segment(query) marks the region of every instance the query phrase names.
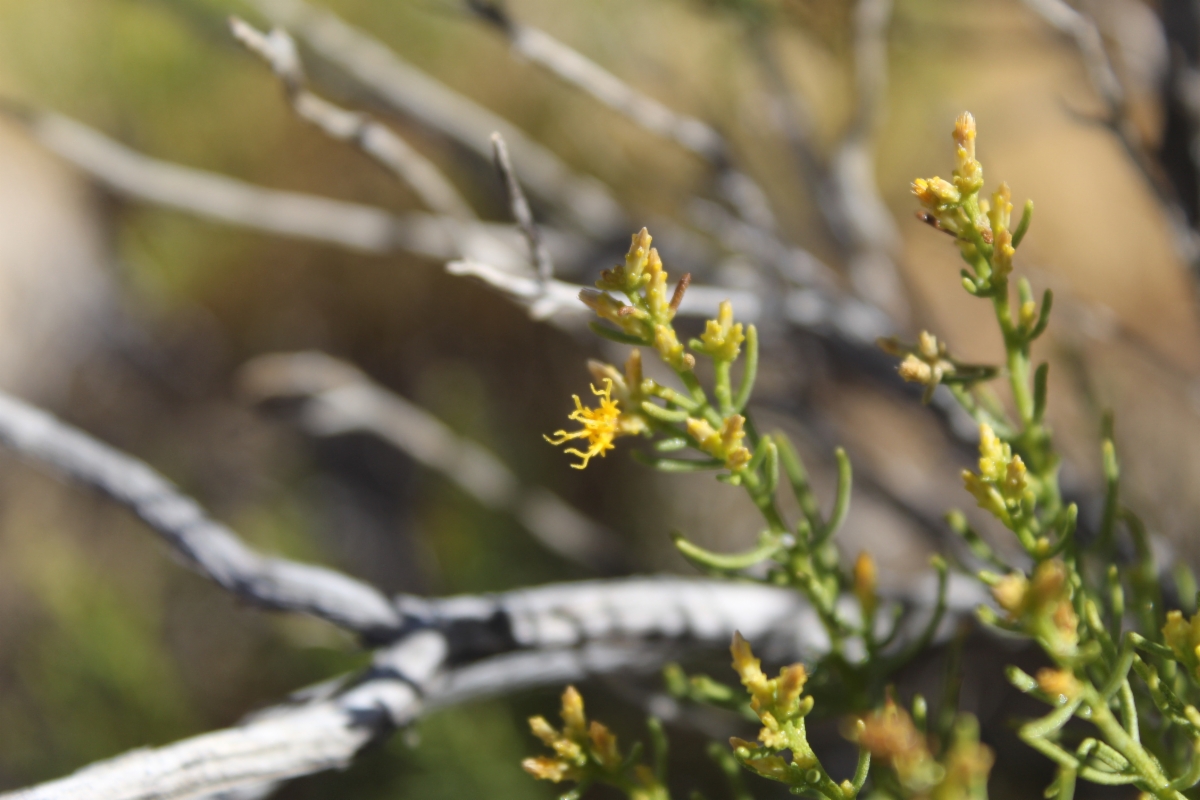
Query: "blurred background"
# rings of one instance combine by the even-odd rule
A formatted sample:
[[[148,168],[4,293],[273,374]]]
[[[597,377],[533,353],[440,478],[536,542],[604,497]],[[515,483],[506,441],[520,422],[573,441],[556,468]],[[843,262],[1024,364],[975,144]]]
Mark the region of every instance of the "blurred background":
[[[962,359],[995,362],[1003,351],[985,306],[963,294],[951,242],[914,218],[909,181],[951,170],[953,118],[972,110],[989,188],[1002,178],[1038,208],[1017,264],[1038,290],[1056,291],[1055,317],[1036,354],[1052,363],[1050,417],[1067,458],[1064,483],[1094,521],[1101,414],[1114,411],[1127,500],[1161,536],[1164,562],[1196,556],[1200,492],[1200,355],[1196,312],[1200,26],[1193,1],[880,0],[512,0],[504,8],[457,0],[322,0],[319,8],[282,0],[0,0],[0,387],[151,463],[259,549],[335,566],[390,591],[439,595],[634,572],[690,571],[669,545],[672,528],[713,549],[740,549],[755,539],[756,512],[740,493],[713,486],[711,476],[652,474],[619,450],[581,472],[545,441],[588,387],[587,358],[620,362],[625,354],[590,334],[577,310],[521,302],[511,287],[533,275],[486,141],[499,118],[561,281],[586,284],[622,257],[632,232],[647,224],[669,270],[734,297],[736,314],[759,323],[765,343],[754,414],[796,437],[820,491],[829,499],[833,446],[846,445],[858,477],[844,544],[847,559],[869,546],[891,587],[913,579],[948,539],[941,513],[969,505],[956,476],[972,460],[970,425],[905,389],[872,339],[930,329]],[[131,514],[0,455],[0,790],[55,777],[96,759],[224,726],[304,685],[364,663],[353,641],[318,622],[251,611],[179,566]],[[523,718],[555,710],[555,690],[438,713],[342,773],[295,781],[279,797],[552,797],[518,768],[533,746]],[[264,29],[281,22],[297,39],[312,92],[383,122],[453,186],[474,218],[430,205],[429,195],[298,118],[271,69],[229,35],[229,13]],[[968,676],[961,696],[1002,749],[1011,710]],[[584,693],[626,740],[643,736],[638,708],[617,703],[619,681]],[[674,730],[683,791],[715,781],[695,732]],[[329,393],[349,385],[370,387],[376,413],[354,416]],[[448,260],[495,266],[500,286],[445,270]],[[570,71],[572,51],[608,72]]]

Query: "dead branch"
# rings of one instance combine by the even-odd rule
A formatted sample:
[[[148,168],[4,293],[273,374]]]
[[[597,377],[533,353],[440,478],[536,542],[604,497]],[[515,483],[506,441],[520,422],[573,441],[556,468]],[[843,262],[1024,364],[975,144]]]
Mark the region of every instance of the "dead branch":
[[[370,585],[330,569],[259,554],[244,544],[229,528],[209,518],[198,504],[143,462],[108,446],[46,413],[9,396],[0,393],[0,443],[25,459],[81,485],[92,488],[131,510],[161,536],[189,567],[247,602],[268,608],[307,613],[355,632],[368,641],[384,641],[394,637],[400,628],[401,618],[386,597]]]
[[[620,542],[613,533],[545,489],[527,486],[495,455],[472,440],[460,436],[427,411],[375,383],[351,364],[314,352],[261,356],[242,367],[240,385],[255,403],[291,398],[302,402],[299,420],[305,432],[315,436],[332,436],[354,431],[373,434],[450,480],[484,506],[513,514],[543,545],[559,555],[591,569],[612,573],[624,564]]]
[[[1162,206],[1172,230],[1176,252],[1192,273],[1193,280],[1200,280],[1200,233],[1192,228],[1174,190],[1160,166],[1152,157],[1141,140],[1129,112],[1126,92],[1113,66],[1099,29],[1091,17],[1062,0],[1024,0],[1024,4],[1058,32],[1070,38],[1077,49],[1091,84],[1104,106],[1104,115],[1099,121],[1115,136]]]
[[[374,254],[405,253],[441,262],[461,256],[461,250],[511,271],[526,268],[519,236],[509,225],[481,222],[457,221],[458,243],[449,231],[448,218],[415,211],[397,215],[373,206],[266,188],[223,175],[155,159],[133,150],[76,121],[51,112],[25,111],[11,117],[18,120],[36,141],[120,196],[169,208],[227,224],[284,236],[302,238]],[[542,227],[540,236],[552,259],[575,272],[587,245],[578,235]]]
[[[231,31],[238,42],[265,61],[280,80],[296,114],[335,140],[351,144],[383,166],[409,186],[429,209],[455,219],[475,219],[475,213],[435,165],[411,147],[391,129],[365,114],[345,110],[308,91],[307,81],[294,40],[280,28],[265,34],[234,16],[230,21]]]
[[[397,111],[449,137],[487,160],[491,160],[491,134],[499,130],[511,149],[514,159],[522,165],[522,175],[527,187],[555,209],[562,209],[576,227],[599,239],[622,233],[629,227],[624,211],[603,184],[595,179],[575,174],[559,157],[507,121],[406,62],[378,40],[327,11],[298,0],[251,0],[252,4],[276,24],[295,32],[320,58],[339,66]]]
[[[627,669],[650,670],[694,647],[725,647],[736,629],[775,659],[813,658],[829,646],[813,609],[795,592],[761,585],[663,577],[553,585],[495,595],[450,597],[436,601],[404,596],[397,601],[411,633],[378,653],[366,674],[329,681],[287,703],[251,716],[241,725],[154,749],[143,749],[93,765],[63,779],[0,796],[0,800],[170,800],[262,797],[278,782],[327,769],[345,767],[364,746],[415,720],[424,710],[541,685],[554,685]],[[953,631],[957,618],[981,601],[977,584],[953,580],[942,637]],[[932,605],[932,584],[915,589],[918,604]],[[916,632],[921,615],[910,615]],[[891,609],[881,609],[881,618],[890,618]]]
[[[509,199],[510,210],[515,222],[525,238],[530,252],[530,260],[536,271],[538,276],[543,282],[553,278],[553,264],[543,242],[528,202],[522,190],[513,166],[506,143],[499,132],[494,132],[491,138],[493,144],[494,160],[504,182]]]
[[[718,190],[747,222],[768,230],[775,229],[776,219],[765,193],[756,181],[743,171],[733,166],[732,151],[724,137],[712,126],[702,120],[679,112],[633,87],[578,51],[542,30],[515,20],[507,8],[492,0],[466,0],[466,7],[474,16],[505,36],[515,55],[541,67],[568,85],[582,91],[650,133],[670,140],[709,163],[717,170],[716,183]]]

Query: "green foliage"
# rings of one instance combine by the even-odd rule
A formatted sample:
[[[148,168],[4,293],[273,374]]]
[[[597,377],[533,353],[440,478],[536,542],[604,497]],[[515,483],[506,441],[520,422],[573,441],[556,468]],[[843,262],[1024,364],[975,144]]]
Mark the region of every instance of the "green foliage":
[[[1032,221],[1031,201],[1014,229],[1010,191],[1004,183],[986,200],[982,164],[975,158],[975,119],[966,113],[956,120],[953,178],[919,179],[912,184],[926,223],[951,236],[967,266],[960,278],[968,294],[990,303],[1005,349],[1003,366],[969,364],[956,359],[936,337],[924,330],[914,345],[888,338],[879,346],[900,359],[899,376],[923,386],[926,400],[944,385],[980,426],[978,469],[963,471],[964,487],[980,508],[1012,534],[1027,559],[1013,564],[1002,558],[979,536],[961,511],[950,511],[946,520],[987,570],[961,565],[990,588],[997,606],[978,609],[983,623],[1035,641],[1052,665],[1032,676],[1010,666],[1010,682],[1052,707],[1046,715],[1021,725],[1020,738],[1059,767],[1047,797],[1072,798],[1077,779],[1108,785],[1130,785],[1155,798],[1182,798],[1200,779],[1200,617],[1165,608],[1146,532],[1138,517],[1119,501],[1119,466],[1108,420],[1101,443],[1106,502],[1099,535],[1089,544],[1076,537],[1078,508],[1064,501],[1058,482],[1060,461],[1047,422],[1048,364],[1033,366],[1031,346],[1046,330],[1053,300],[1048,290],[1038,303],[1027,280],[1012,281],[1014,255]],[[719,469],[718,479],[747,491],[765,520],[757,546],[741,554],[712,554],[675,533],[678,550],[705,572],[761,580],[801,591],[818,613],[830,640],[829,652],[811,667],[812,683],[836,687],[847,717],[844,732],[860,749],[858,769],[840,782],[828,773],[806,738],[806,720],[817,702],[804,692],[811,671],[798,663],[769,679],[740,634],[732,645],[733,665],[749,698],[712,679],[667,669],[668,690],[681,699],[739,709],[762,725],[757,741],[731,740],[734,761],[807,797],[846,799],[868,789],[872,798],[984,799],[993,758],[969,715],[947,722],[939,736],[928,730],[925,701],[916,697],[911,714],[897,705],[885,689],[897,669],[929,644],[942,615],[948,565],[938,557],[934,563],[942,578],[937,609],[924,633],[897,655],[877,637],[879,609],[873,560],[864,552],[847,571],[833,542],[850,501],[851,469],[844,452],[838,451],[839,481],[831,513],[823,516],[797,453],[783,434],[759,434],[746,409],[757,361],[757,332],[735,323],[727,302],[700,338],[682,345],[670,323],[687,278],[668,303],[661,261],[644,229],[635,239],[625,265],[606,273],[582,299],[613,327],[597,329],[620,341],[652,349],[677,373],[683,392],[641,377],[639,350],[635,350],[623,376],[606,364],[592,370],[611,390],[611,438],[632,432],[656,440],[654,452],[692,450],[699,458],[640,457],[659,470]],[[802,511],[789,523],[776,504],[781,475],[786,479]],[[694,373],[696,355],[713,360],[711,396]],[[746,343],[743,385],[734,393],[729,376]],[[987,384],[1004,377],[1011,395],[1011,412]],[[856,599],[860,614],[853,618],[834,606],[846,594]],[[1184,568],[1176,583],[1194,591],[1196,579]],[[563,770],[539,777],[580,778]],[[1119,557],[1126,542],[1133,559]],[[628,305],[608,293],[624,293]]]
[[[641,745],[635,745],[627,755],[622,755],[615,735],[601,722],[586,719],[581,696],[573,687],[567,687],[562,697],[562,729],[556,729],[539,715],[528,720],[532,731],[554,755],[526,759],[521,766],[535,777],[557,783],[568,780],[576,784],[575,788],[562,796],[563,800],[576,798],[592,783],[607,784],[620,790],[633,800],[667,800],[668,796],[664,783],[665,771],[666,742],[660,724],[652,719],[649,725],[654,745],[654,768],[640,763]]]

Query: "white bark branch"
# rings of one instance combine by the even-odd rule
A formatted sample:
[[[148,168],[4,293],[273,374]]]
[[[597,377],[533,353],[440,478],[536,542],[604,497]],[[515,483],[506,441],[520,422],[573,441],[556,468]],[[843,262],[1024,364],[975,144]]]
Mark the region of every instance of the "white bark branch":
[[[624,563],[621,545],[616,535],[545,489],[527,486],[495,455],[472,440],[462,437],[424,409],[377,384],[352,365],[315,352],[261,356],[247,363],[241,370],[241,387],[256,402],[290,399],[302,401],[299,423],[310,436],[333,436],[353,432],[371,433],[453,482],[485,507],[511,513],[549,550],[590,569],[613,573]]]
[[[488,596],[465,596],[433,600],[405,597],[398,604],[413,632],[377,654],[371,669],[357,679],[328,682],[288,703],[253,715],[240,725],[159,748],[138,750],[85,768],[68,777],[1,796],[2,800],[177,800],[262,797],[278,781],[347,765],[366,744],[415,719],[425,710],[540,685],[553,685],[626,669],[651,670],[695,647],[725,647],[736,629],[774,660],[816,657],[829,647],[816,614],[797,593],[773,587],[684,578],[643,578],[547,586]],[[974,581],[953,582],[944,636],[954,629],[955,618],[982,599]],[[917,602],[928,607],[933,597],[928,585],[917,591]]]
[[[1200,233],[1191,227],[1174,191],[1158,163],[1150,156],[1129,113],[1127,93],[1112,64],[1099,28],[1090,16],[1074,8],[1064,0],[1024,0],[1024,4],[1058,32],[1072,40],[1079,53],[1090,82],[1105,108],[1103,123],[1115,136],[1160,202],[1171,227],[1176,252],[1192,272],[1193,280],[1200,280]]]
[[[478,154],[482,159],[491,160],[491,133],[499,131],[511,148],[513,157],[521,166],[523,179],[529,190],[565,213],[578,228],[597,238],[612,236],[629,227],[623,210],[599,180],[575,174],[559,157],[506,120],[441,83],[405,61],[378,40],[327,11],[298,0],[251,0],[251,4],[276,24],[289,29],[323,59],[340,67],[396,110],[436,130]]]
[[[507,146],[501,134],[497,132],[492,134],[494,162],[504,183],[509,200],[510,213],[522,234],[526,240],[530,255],[530,262],[541,281],[547,281],[553,277],[553,263],[542,241],[539,229],[533,217],[532,211],[522,189],[511,160]]]
[[[146,464],[104,444],[38,409],[0,392],[0,443],[25,459],[87,487],[94,488],[134,512],[171,546],[188,566],[249,603],[276,609],[308,613],[355,632],[373,642],[393,637],[399,631],[401,619],[388,599],[374,587],[328,568],[262,555],[249,548],[227,527],[209,518],[197,503]]]
[[[469,220],[476,218],[473,210],[435,165],[411,147],[394,131],[365,114],[344,110],[309,91],[306,78],[295,43],[285,31],[277,28],[266,35],[236,17],[230,20],[231,31],[237,41],[266,62],[280,80],[296,114],[335,140],[351,144],[383,166],[411,188],[429,209],[451,218]]]

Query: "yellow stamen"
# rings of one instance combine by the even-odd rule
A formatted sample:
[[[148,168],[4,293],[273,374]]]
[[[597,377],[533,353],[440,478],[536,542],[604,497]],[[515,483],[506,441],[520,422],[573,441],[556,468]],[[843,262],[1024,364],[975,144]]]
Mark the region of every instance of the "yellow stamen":
[[[577,469],[585,469],[591,458],[598,455],[603,457],[607,451],[614,448],[613,439],[620,433],[619,426],[620,409],[616,400],[612,399],[611,394],[614,382],[610,379],[605,377],[603,391],[591,386],[592,393],[600,398],[600,405],[596,408],[584,407],[577,395],[572,396],[577,409],[569,415],[569,419],[580,423],[584,426],[579,430],[569,432],[564,430],[556,431],[553,436],[543,436],[552,445],[558,446],[575,439],[587,439],[587,451],[569,447],[565,452],[580,457],[582,462],[570,465]]]

